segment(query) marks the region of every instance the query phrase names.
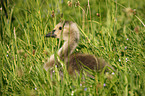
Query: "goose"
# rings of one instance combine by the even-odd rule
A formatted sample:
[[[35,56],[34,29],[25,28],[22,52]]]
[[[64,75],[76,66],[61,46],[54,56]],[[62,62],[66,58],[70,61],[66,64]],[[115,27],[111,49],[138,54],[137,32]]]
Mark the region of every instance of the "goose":
[[[72,75],[76,73],[74,72],[78,72],[78,73],[84,68],[88,68],[92,70],[100,71],[104,70],[102,69],[107,66],[106,71],[109,66],[112,70],[114,68],[107,63],[106,63],[104,59],[98,58],[94,55],[80,53],[76,53],[74,54],[73,52],[77,46],[79,41],[80,36],[78,26],[77,28],[77,24],[71,21],[63,21],[59,23],[58,23],[52,31],[45,36],[47,37],[51,37],[60,39],[64,40],[64,44],[62,46],[58,51],[57,54],[61,60],[63,60],[67,67],[68,73]],[[56,61],[55,58],[54,54],[52,55],[51,55],[47,62],[44,64],[44,68],[46,71],[50,68],[51,68],[56,64],[54,63],[59,63],[57,59]]]

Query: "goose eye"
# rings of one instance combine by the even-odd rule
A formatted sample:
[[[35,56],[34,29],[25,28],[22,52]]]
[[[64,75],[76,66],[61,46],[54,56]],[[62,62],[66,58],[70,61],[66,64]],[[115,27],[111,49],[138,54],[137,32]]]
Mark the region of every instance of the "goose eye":
[[[62,27],[59,27],[59,30],[62,30]]]

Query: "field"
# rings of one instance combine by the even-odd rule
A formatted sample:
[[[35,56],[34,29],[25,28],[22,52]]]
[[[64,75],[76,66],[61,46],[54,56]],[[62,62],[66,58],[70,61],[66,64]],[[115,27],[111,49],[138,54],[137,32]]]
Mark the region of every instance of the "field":
[[[0,95],[3,96],[71,96],[97,96],[143,96],[145,93],[145,24],[144,26],[145,20],[145,5],[144,0],[79,0],[81,1],[73,0],[70,1],[66,0],[3,0],[4,7],[0,6],[0,21],[1,19],[0,28],[0,87]],[[86,53],[93,54],[100,57],[104,58],[108,63],[114,67],[115,71],[110,73],[94,73],[95,78],[90,78],[85,75],[80,74],[80,76],[72,77],[68,73],[65,65],[62,60],[62,67],[64,76],[60,78],[59,71],[61,69],[54,65],[54,70],[52,78],[50,75],[50,71],[45,71],[43,67],[44,64],[51,55],[57,52],[59,43],[59,40],[54,38],[45,38],[45,35],[53,29],[55,25],[62,20],[67,20],[71,21],[76,22],[80,31],[81,38],[79,44],[74,53]],[[4,9],[5,6],[6,12]]]

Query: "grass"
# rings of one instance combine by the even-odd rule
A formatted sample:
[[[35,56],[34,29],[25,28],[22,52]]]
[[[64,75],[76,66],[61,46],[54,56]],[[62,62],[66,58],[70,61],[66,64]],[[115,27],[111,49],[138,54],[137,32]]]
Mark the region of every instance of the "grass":
[[[16,96],[19,95],[30,96],[34,95],[49,96],[65,96],[76,95],[74,96],[83,95],[87,95],[91,96],[94,95],[109,96],[113,95],[120,96],[140,96],[145,94],[145,27],[143,23],[145,23],[145,18],[144,9],[145,3],[141,0],[96,0],[98,1],[91,0],[79,1],[80,5],[76,6],[77,0],[72,0],[72,6],[71,3],[67,4],[68,0],[22,0],[21,2],[17,0],[7,0],[7,8],[8,18],[6,18],[3,8],[0,13],[1,17],[1,26],[0,57],[0,95],[4,96],[7,95],[12,95]],[[82,75],[74,78],[68,75],[64,65],[63,67],[64,77],[62,78],[60,77],[58,72],[60,69],[55,66],[54,71],[52,78],[50,76],[50,71],[46,72],[43,68],[44,62],[54,53],[58,51],[57,45],[59,45],[59,40],[51,38],[47,39],[44,36],[62,19],[73,21],[77,23],[80,30],[81,35],[81,39],[78,46],[75,51],[76,52],[95,54],[97,56],[103,57],[108,63],[114,67],[116,71],[110,74],[103,74],[95,73],[95,79],[92,79],[86,76],[82,80]]]

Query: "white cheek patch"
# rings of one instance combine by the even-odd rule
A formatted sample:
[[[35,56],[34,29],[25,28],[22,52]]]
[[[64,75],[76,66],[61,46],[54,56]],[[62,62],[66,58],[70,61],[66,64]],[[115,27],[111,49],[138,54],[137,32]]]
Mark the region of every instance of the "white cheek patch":
[[[58,31],[55,32],[57,33],[55,33],[58,39],[60,36],[60,35]]]
[[[56,34],[56,38],[61,38],[61,32],[63,31],[59,30],[58,30],[54,33]]]

